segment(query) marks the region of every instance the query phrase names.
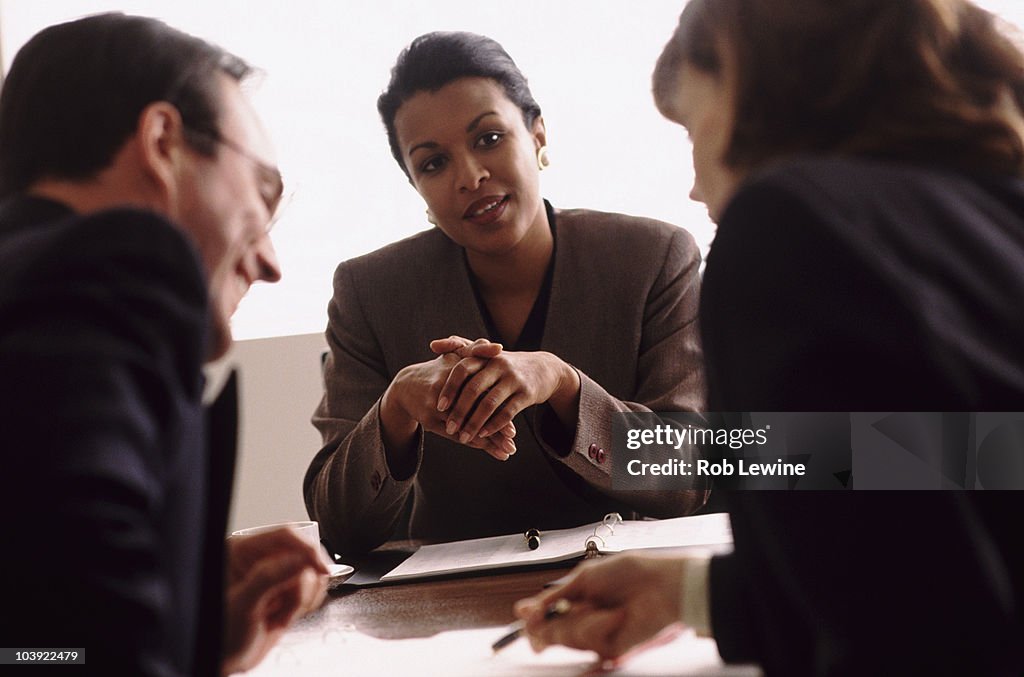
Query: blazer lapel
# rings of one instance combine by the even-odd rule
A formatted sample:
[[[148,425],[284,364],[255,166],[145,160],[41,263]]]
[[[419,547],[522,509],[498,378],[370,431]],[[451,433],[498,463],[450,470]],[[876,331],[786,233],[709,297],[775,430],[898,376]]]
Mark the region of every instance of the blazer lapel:
[[[237,370],[232,370],[220,393],[205,410],[207,440],[206,459],[207,465],[206,519],[202,561],[200,609],[200,626],[196,638],[196,675],[219,675],[224,597],[224,580],[226,551],[225,544],[228,514],[230,507],[236,458],[238,429],[238,397]]]

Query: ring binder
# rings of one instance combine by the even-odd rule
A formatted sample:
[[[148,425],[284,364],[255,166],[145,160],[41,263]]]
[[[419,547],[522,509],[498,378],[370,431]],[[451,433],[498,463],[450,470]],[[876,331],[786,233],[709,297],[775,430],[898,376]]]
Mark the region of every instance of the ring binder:
[[[601,523],[597,524],[594,529],[594,533],[585,540],[584,559],[591,559],[600,556],[603,550],[607,550],[607,544],[604,538],[614,535],[615,526],[623,522],[621,515],[617,512],[613,512],[605,515]]]
[[[600,522],[569,529],[544,531],[544,545],[533,551],[523,547],[523,533],[424,546],[394,569],[380,578],[381,582],[412,579],[501,568],[537,565],[591,557],[634,549],[697,546],[716,546],[720,549],[731,547],[732,537],[727,514],[721,513],[657,520],[625,520],[617,513],[609,513]]]

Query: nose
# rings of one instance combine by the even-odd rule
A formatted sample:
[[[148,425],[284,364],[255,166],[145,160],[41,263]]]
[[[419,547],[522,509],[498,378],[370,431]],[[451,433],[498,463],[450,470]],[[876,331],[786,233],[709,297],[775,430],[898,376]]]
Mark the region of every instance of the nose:
[[[472,192],[477,190],[490,176],[488,171],[473,155],[469,155],[459,162],[458,180],[458,188],[460,192]]]
[[[704,199],[703,195],[695,179],[693,186],[689,194],[690,199],[697,202],[703,203]]]
[[[281,278],[281,270],[273,244],[269,234],[264,234],[261,239],[257,242],[255,250],[257,270],[254,279],[261,280],[272,283],[279,281]]]

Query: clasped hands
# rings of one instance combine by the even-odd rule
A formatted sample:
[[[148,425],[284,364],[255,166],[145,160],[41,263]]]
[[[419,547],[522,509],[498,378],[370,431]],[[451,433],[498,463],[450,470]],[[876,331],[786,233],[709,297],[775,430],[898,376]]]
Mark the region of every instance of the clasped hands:
[[[457,336],[431,341],[430,348],[438,356],[432,360],[407,366],[398,373],[382,399],[382,421],[389,420],[399,428],[389,431],[392,441],[410,440],[418,424],[425,430],[467,446],[482,450],[499,460],[505,461],[516,451],[514,417],[524,409],[534,404],[549,402],[553,407],[567,411],[574,406],[579,389],[579,378],[575,370],[550,352],[504,352],[502,345],[485,339],[472,340]]]

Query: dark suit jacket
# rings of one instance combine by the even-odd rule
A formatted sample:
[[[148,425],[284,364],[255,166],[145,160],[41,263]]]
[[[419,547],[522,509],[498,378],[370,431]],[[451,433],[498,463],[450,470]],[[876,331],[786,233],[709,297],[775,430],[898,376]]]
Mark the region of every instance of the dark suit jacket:
[[[201,675],[219,674],[224,534],[233,453],[211,458],[204,440],[201,366],[206,353],[207,291],[197,254],[177,229],[153,213],[124,209],[79,217],[54,202],[17,197],[0,206],[0,367],[4,393],[0,419],[4,471],[0,475],[0,513],[6,553],[0,560],[0,638],[5,647],[84,647],[88,669],[96,674]],[[232,443],[233,429],[229,422],[219,441]]]
[[[574,439],[562,440],[547,432],[546,407],[532,407],[516,418],[518,452],[502,464],[483,453],[428,434],[422,440],[417,471],[410,479],[395,479],[389,472],[379,432],[378,400],[400,368],[433,358],[428,341],[454,334],[474,338],[488,335],[471,287],[463,250],[435,228],[340,265],[335,273],[335,295],[330,305],[325,395],[312,419],[324,436],[324,446],[309,467],[304,485],[307,508],[334,549],[347,553],[365,552],[392,536],[406,499],[413,491],[412,538],[449,540],[576,525],[600,520],[607,511],[629,509],[656,516],[685,514],[703,502],[703,493],[676,491],[612,491],[609,470],[616,461],[610,444],[613,413],[627,411],[702,411],[704,390],[696,317],[699,288],[699,251],[686,230],[647,219],[582,210],[556,210],[556,248],[552,287],[541,347],[576,367],[581,376],[580,415]]]
[[[807,159],[788,163],[748,180],[726,208],[708,258],[700,309],[712,411],[1024,411],[1024,321],[1024,184],[1017,180],[854,160]],[[761,661],[770,674],[1021,674],[1023,567],[1019,520],[1024,503],[1021,492],[844,492],[826,493],[750,491],[730,494],[736,553],[713,561],[711,579],[713,628],[723,658]]]

